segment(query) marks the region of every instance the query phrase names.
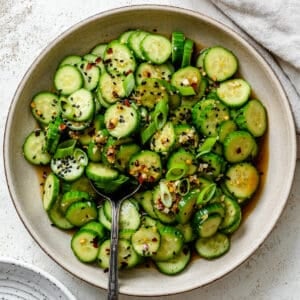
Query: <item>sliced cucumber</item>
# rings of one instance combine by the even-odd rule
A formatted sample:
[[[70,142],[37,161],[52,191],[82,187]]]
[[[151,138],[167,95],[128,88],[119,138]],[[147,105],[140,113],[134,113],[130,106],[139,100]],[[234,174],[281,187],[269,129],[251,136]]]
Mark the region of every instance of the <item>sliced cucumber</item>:
[[[240,128],[246,130],[248,130],[254,137],[258,137],[262,136],[266,132],[267,126],[267,115],[266,110],[262,103],[258,100],[254,99],[249,101],[246,105],[239,110],[236,115],[235,120]]]
[[[226,235],[222,233],[216,233],[216,234],[210,237],[206,238],[200,238],[196,241],[195,246],[195,248],[198,254],[202,257],[208,259],[214,259],[219,257],[223,255],[229,251],[230,245],[230,241],[227,235]]]
[[[94,90],[97,86],[99,81],[100,75],[100,70],[96,64],[96,63],[85,61],[87,60],[83,60],[80,64],[77,65],[78,68],[82,74],[83,80],[84,82],[83,87],[88,90],[90,91]]]
[[[236,198],[237,198],[239,203],[243,203],[247,199],[251,197],[257,189],[260,181],[259,175],[257,170],[252,164],[245,162],[241,163],[235,164],[229,167],[225,175],[225,185],[228,191]]]
[[[151,190],[146,190],[148,191],[137,193],[139,194],[134,195],[134,197],[142,207],[147,214],[152,218],[156,219],[157,217],[154,211],[153,207],[152,198],[153,200],[153,195]]]
[[[92,94],[91,92],[83,88],[77,90],[71,94],[68,98],[62,98],[60,102],[63,117],[71,121],[81,122],[86,121],[91,119],[94,113],[95,106]]]
[[[130,135],[136,131],[138,127],[139,123],[139,115],[137,110],[132,106],[128,106],[124,104],[120,103],[116,103],[108,108],[105,113],[104,118],[104,122],[109,133],[113,136],[119,139],[120,138],[126,137]]]
[[[141,44],[144,39],[149,33],[145,31],[141,30],[137,30],[133,32],[132,32],[129,37],[128,40],[128,44],[129,48],[133,51],[136,57],[141,60],[145,60],[141,47]]]
[[[150,182],[154,182],[158,180],[161,176],[162,172],[162,168],[160,156],[155,152],[147,150],[141,150],[143,151],[137,153],[132,156],[129,162],[129,174],[137,178],[141,181]]]
[[[69,206],[73,203],[80,201],[86,201],[91,200],[90,196],[87,192],[72,190],[63,194],[63,195],[60,202],[61,211],[65,214]]]
[[[160,246],[160,235],[157,229],[157,227],[141,227],[132,235],[131,242],[134,249],[139,255],[144,256],[151,256],[157,252]]]
[[[43,200],[43,206],[46,211],[48,211],[57,200],[59,195],[60,187],[60,182],[58,178],[52,173],[50,173],[47,177],[44,184],[44,188],[42,200]]]
[[[52,93],[48,92],[41,92],[34,96],[30,105],[32,114],[37,121],[41,124],[45,126],[49,124],[50,122],[55,120],[60,114],[60,111],[59,100],[58,96]]]
[[[27,136],[23,145],[23,153],[26,160],[32,164],[37,165],[47,165],[51,160],[51,156],[46,150],[45,152],[46,146],[46,139],[44,131],[40,129],[36,129]]]
[[[159,261],[167,261],[174,258],[175,257],[180,253],[183,247],[184,242],[184,238],[180,230],[176,229],[175,227],[167,226],[163,226],[159,228],[159,232],[161,237],[161,241],[160,246],[158,250],[155,254],[152,255],[153,260],[158,262]]]
[[[250,95],[251,91],[250,85],[244,80],[239,78],[235,78],[221,83],[220,85],[217,89],[217,95],[222,102],[224,102],[227,106],[234,107],[239,107],[243,105],[247,102]]]
[[[89,179],[96,181],[104,181],[108,182],[117,178],[119,174],[118,171],[107,166],[102,163],[97,163],[91,162],[87,165],[86,170],[86,174]]]
[[[81,261],[87,263],[89,263],[94,262],[97,258],[99,249],[98,244],[98,237],[96,233],[94,231],[86,229],[81,229],[73,235],[71,242],[71,247],[75,256]]]
[[[81,72],[74,66],[70,65],[62,65],[56,72],[54,78],[54,83],[55,87],[58,91],[60,93],[63,95],[69,95],[80,89],[83,86],[84,82]]]
[[[215,81],[223,81],[229,78],[235,74],[238,68],[238,61],[235,55],[229,50],[223,47],[219,46],[215,46],[208,49],[206,54],[205,54],[203,63],[204,69],[209,78]]]
[[[156,132],[151,139],[150,144],[150,149],[156,152],[166,153],[167,152],[171,151],[173,146],[174,146],[176,138],[175,133],[174,127],[172,123],[173,122],[167,122],[162,129]]]
[[[164,274],[169,275],[175,275],[183,271],[187,266],[190,261],[191,257],[191,252],[189,248],[188,247],[184,247],[179,254],[167,261],[158,261],[155,263],[159,271]]]
[[[172,50],[171,43],[167,38],[161,35],[155,34],[149,34],[142,40],[141,45],[141,49],[143,56],[147,60],[155,64],[162,64],[166,62],[168,60],[171,55]]]
[[[256,147],[256,142],[252,135],[249,132],[245,131],[235,131],[228,134],[224,141],[224,155],[227,161],[234,163],[241,162],[245,160],[251,156],[253,152],[253,151]]]
[[[86,224],[92,220],[96,220],[98,215],[98,214],[95,203],[94,202],[88,201],[79,201],[70,205],[66,212],[66,218],[69,222],[75,226],[79,227],[84,225],[85,224]]]
[[[134,57],[127,45],[121,43],[117,40],[114,40],[108,44],[105,50],[104,55],[104,63],[106,68],[109,73],[113,75],[120,74],[127,75],[134,72],[136,68],[136,62]]]

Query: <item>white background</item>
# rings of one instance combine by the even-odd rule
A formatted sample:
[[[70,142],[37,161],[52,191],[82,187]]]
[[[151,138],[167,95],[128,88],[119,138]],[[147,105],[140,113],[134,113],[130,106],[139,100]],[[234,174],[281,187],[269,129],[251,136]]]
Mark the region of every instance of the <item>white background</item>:
[[[90,0],[49,0],[0,0],[0,131],[0,142],[3,143],[5,121],[12,98],[19,82],[29,66],[43,48],[59,34],[77,22],[96,13],[117,7],[138,4],[168,4],[192,9],[213,16],[217,10],[207,1],[194,0],[186,1],[179,0],[169,1]],[[248,299],[300,299],[300,217],[300,161],[298,161],[293,187],[285,210],[275,228],[262,246],[255,254],[237,269],[218,281],[208,286],[183,294],[166,297],[162,299],[214,299],[218,300],[227,299],[237,300]],[[105,299],[105,291],[94,287],[73,277],[54,262],[40,249],[27,232],[16,213],[7,190],[3,168],[3,160],[0,159],[0,256],[9,256],[35,265],[49,272],[63,283],[80,299]],[[122,296],[121,299],[140,299],[136,297]]]

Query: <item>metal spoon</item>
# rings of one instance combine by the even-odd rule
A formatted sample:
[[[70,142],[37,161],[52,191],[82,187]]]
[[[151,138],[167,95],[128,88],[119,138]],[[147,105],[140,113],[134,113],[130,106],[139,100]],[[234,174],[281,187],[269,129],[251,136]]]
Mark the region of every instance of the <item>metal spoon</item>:
[[[110,201],[112,210],[111,240],[110,259],[109,272],[108,293],[107,300],[117,300],[119,292],[118,277],[118,243],[119,221],[119,214],[121,205],[123,201],[129,198],[139,191],[143,183],[139,183],[135,186],[133,185],[134,189],[128,190],[127,185],[121,187],[121,191],[118,191],[114,193],[106,194],[100,191],[99,190],[92,181],[90,181],[95,191],[99,195],[104,199]]]

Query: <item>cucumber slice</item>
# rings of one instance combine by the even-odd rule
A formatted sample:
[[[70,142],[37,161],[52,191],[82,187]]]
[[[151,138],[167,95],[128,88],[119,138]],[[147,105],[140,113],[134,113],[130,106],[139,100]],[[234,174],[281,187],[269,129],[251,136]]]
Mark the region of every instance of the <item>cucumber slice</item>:
[[[98,214],[95,203],[90,201],[79,201],[70,205],[66,212],[66,218],[69,222],[75,226],[80,227],[89,222],[92,220],[96,220],[98,215]]]
[[[96,221],[91,221],[82,226],[80,230],[86,230],[84,229],[90,230],[96,233],[99,239],[103,239],[104,238],[106,234],[106,230],[105,228],[100,222]]]
[[[109,73],[105,72],[103,73],[102,73],[100,77],[97,95],[99,100],[102,98],[106,104],[100,101],[101,104],[105,104],[104,107],[108,107],[110,105],[122,99],[122,98],[126,97],[126,91],[124,86],[124,82],[125,78],[123,75],[118,76],[114,75],[110,75]]]
[[[245,131],[235,131],[230,133],[229,133],[224,141],[224,156],[226,160],[232,163],[242,162],[248,158],[252,155],[253,151],[256,147],[256,142],[252,135],[249,132]]]
[[[74,66],[79,65],[82,61],[82,57],[77,55],[68,55],[70,56],[67,56],[60,62],[59,66],[69,65],[73,65]]]
[[[151,190],[146,190],[148,191],[137,193],[139,194],[134,195],[134,197],[137,201],[142,207],[145,212],[152,218],[156,219],[157,217],[153,209],[153,205],[152,201],[153,195]]]
[[[241,163],[235,164],[229,167],[225,175],[225,185],[228,191],[236,198],[241,205],[245,200],[250,198],[254,193],[257,189],[260,181],[258,172],[256,168],[252,164],[245,162]]]
[[[160,156],[155,152],[147,150],[141,150],[143,151],[137,153],[132,156],[129,162],[129,174],[137,178],[141,181],[150,182],[154,182],[158,180],[161,176],[162,172],[162,168]]]
[[[84,60],[79,64],[77,66],[81,73],[84,81],[83,86],[84,88],[90,91],[94,90],[97,86],[99,81],[100,75],[100,70],[96,64],[96,63],[85,61],[87,60]]]
[[[115,163],[115,167],[119,170],[124,171],[128,169],[129,163],[130,160],[133,155],[141,151],[140,145],[132,143],[129,143],[127,144],[120,145],[119,149],[117,150]]]
[[[150,149],[156,152],[167,153],[171,151],[173,146],[174,146],[176,138],[175,133],[174,127],[172,123],[173,122],[167,122],[162,129],[156,132],[151,139],[150,144]]]
[[[104,55],[104,61],[105,67],[107,70],[111,75],[115,75],[120,74],[127,75],[134,72],[136,68],[136,62],[134,57],[127,45],[121,43],[117,40],[114,40],[108,44],[105,50]]]
[[[191,64],[192,54],[193,54],[194,42],[190,39],[186,39],[184,43],[184,46],[182,59],[181,66],[182,68],[190,65]]]
[[[133,95],[133,99],[139,104],[149,109],[153,109],[156,104],[162,102],[160,101],[164,101],[168,102],[168,93],[166,89],[158,79],[152,78],[147,78],[142,81],[140,85],[137,86],[135,90]]]
[[[107,129],[112,136],[119,139],[128,136],[132,134],[137,130],[139,123],[139,116],[138,112],[132,105],[130,106],[120,103],[116,103],[107,109],[104,115],[104,122]]]
[[[188,67],[181,68],[175,72],[172,76],[171,83],[180,93],[183,96],[191,96],[196,95],[197,91],[198,92],[201,80],[201,75],[199,69],[195,67],[191,66],[186,66]]]
[[[30,163],[36,165],[47,165],[51,160],[51,155],[47,152],[45,151],[46,145],[46,137],[44,132],[40,129],[36,129],[27,136],[23,145],[23,153],[26,160]]]
[[[33,116],[41,125],[46,126],[51,122],[55,120],[55,118],[59,116],[60,115],[60,111],[59,100],[58,96],[52,93],[48,92],[40,92],[34,96],[30,105],[32,114]]]
[[[48,127],[46,129],[46,151],[53,155],[54,154],[59,143],[64,126],[62,119],[59,117],[57,117],[54,121],[49,123]]]
[[[106,216],[104,212],[104,207],[102,204],[99,208],[98,213],[98,219],[99,221],[106,229],[111,230],[111,222]]]
[[[77,90],[71,94],[68,98],[61,98],[60,104],[62,112],[62,117],[68,120],[73,121],[80,122],[89,120],[93,117],[95,106],[93,98],[92,93],[86,89],[82,88]]]
[[[64,230],[68,230],[74,228],[74,225],[67,220],[65,216],[61,211],[60,206],[60,202],[58,198],[48,211],[48,215],[53,225],[54,226],[60,229]]]
[[[235,74],[238,68],[238,61],[235,55],[229,50],[223,47],[219,46],[215,46],[208,49],[207,53],[205,54],[203,63],[204,69],[208,77],[214,81],[223,81],[229,78]]]
[[[249,84],[244,80],[239,78],[237,79],[233,79],[222,82],[216,91],[219,99],[228,106],[231,107],[239,107],[243,105],[247,102],[251,92],[251,88]]]
[[[60,94],[65,95],[69,95],[80,89],[83,86],[84,82],[81,72],[74,66],[70,65],[64,65],[60,67],[59,67],[54,76],[54,85],[56,89]]]
[[[198,197],[199,192],[195,190],[193,190],[179,200],[178,205],[178,212],[176,216],[176,220],[177,220],[179,224],[187,224],[192,216],[195,210],[197,197]]]
[[[143,55],[146,59],[147,60],[155,64],[162,64],[166,62],[169,58],[171,55],[172,50],[171,43],[167,38],[161,35],[155,34],[149,34],[142,40],[141,45],[141,50]]]
[[[119,223],[119,228],[123,230],[126,229],[136,230],[139,228],[141,220],[141,216],[136,205],[134,204],[133,203],[131,199],[127,199],[121,204]],[[104,203],[103,207],[104,213],[107,219],[111,222],[112,218],[112,214],[111,205],[110,201],[106,200]]]
[[[133,51],[136,57],[141,60],[145,60],[141,47],[141,44],[144,39],[149,33],[145,31],[139,30],[135,30],[137,31],[132,32],[128,39],[128,44],[129,48]]]
[[[73,181],[77,179],[83,175],[86,166],[88,162],[87,156],[85,152],[79,148],[75,148],[75,149],[72,155],[68,155],[64,157],[58,158],[54,156],[51,160],[51,169],[57,176],[66,181]]]
[[[182,60],[183,54],[185,37],[183,33],[181,32],[173,32],[172,35],[171,44],[172,42],[172,63],[177,66],[179,66]]]
[[[230,119],[229,109],[223,104],[220,101],[212,99],[209,99],[200,101],[193,107],[192,112],[192,120],[194,125],[199,132],[206,136],[217,136],[218,132],[219,125],[223,122]]]
[[[73,235],[71,242],[71,248],[74,254],[79,260],[83,262],[88,263],[94,262],[97,258],[99,249],[98,246],[98,238],[97,233],[91,230],[85,229],[81,229]]]
[[[237,130],[237,124],[232,120],[226,120],[220,124],[218,132],[219,140],[222,144],[225,140],[225,139],[229,133],[230,133]]]
[[[197,147],[199,143],[199,136],[194,126],[193,126],[186,124],[179,124],[181,125],[176,125],[174,128],[176,136],[176,147],[183,147],[187,149],[193,149]]]
[[[228,197],[225,197],[223,202],[225,207],[225,215],[223,220],[220,226],[220,229],[223,233],[227,234],[231,234],[239,228],[242,218],[242,214],[241,209],[237,201],[232,198]]]
[[[180,253],[178,254],[173,258],[167,261],[159,261],[155,262],[156,265],[159,271],[164,274],[169,275],[175,275],[183,271],[187,266],[190,261],[191,257],[191,252],[189,248],[188,247],[184,247]]]
[[[151,256],[157,252],[160,246],[160,235],[156,227],[141,227],[132,235],[131,242],[134,249],[139,255],[147,257]]]
[[[184,237],[185,244],[186,243],[190,243],[194,241],[197,237],[197,236],[194,231],[192,226],[191,223],[187,223],[185,224],[180,224],[176,225],[176,228],[180,230]]]
[[[101,58],[105,57],[104,56],[104,53],[106,49],[107,45],[106,43],[102,43],[97,45],[91,50],[91,54],[93,54]]]
[[[43,206],[46,211],[47,211],[50,209],[57,200],[59,195],[60,186],[60,182],[58,178],[52,173],[49,173],[49,174],[46,179],[44,185],[43,198],[42,196]]]
[[[227,235],[226,235],[222,233],[216,233],[216,234],[210,237],[206,238],[200,238],[196,241],[195,246],[195,248],[198,254],[202,257],[208,259],[214,259],[219,257],[223,255],[229,251],[230,245],[230,241]]]
[[[99,163],[89,162],[86,168],[86,174],[89,179],[96,181],[103,181],[108,182],[117,178],[119,174],[118,171],[107,166],[102,163]]]
[[[251,100],[243,107],[238,111],[236,116],[235,119],[236,122],[241,129],[248,130],[254,137],[258,137],[262,136],[266,132],[267,126],[267,115],[266,110],[262,103],[258,100],[255,99]]]
[[[225,170],[226,163],[222,156],[219,155],[211,152],[209,153],[203,154],[200,158],[200,166],[199,170],[201,175],[209,178],[216,179],[222,177]]]
[[[67,210],[71,204],[80,201],[86,201],[90,200],[90,195],[86,192],[85,192],[73,190],[65,193],[63,195],[60,202],[61,211],[65,214]]]
[[[174,258],[178,254],[180,253],[183,247],[184,242],[184,238],[182,234],[179,230],[174,227],[168,226],[162,226],[160,227],[159,228],[159,232],[161,237],[161,241],[160,246],[157,252],[156,253],[152,255],[152,259],[157,262],[160,261],[167,261]]]

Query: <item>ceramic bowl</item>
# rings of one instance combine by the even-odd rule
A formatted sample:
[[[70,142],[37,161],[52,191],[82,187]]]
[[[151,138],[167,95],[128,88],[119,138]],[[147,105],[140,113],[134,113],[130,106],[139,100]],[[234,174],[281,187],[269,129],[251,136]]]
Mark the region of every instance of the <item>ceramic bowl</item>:
[[[0,259],[0,295],[1,299],[39,299],[58,300],[56,299],[65,300],[77,300],[68,289],[59,281],[50,274],[31,264],[25,263],[15,259],[2,257]]]
[[[137,28],[169,34],[175,30],[181,30],[190,38],[205,46],[218,44],[230,48],[239,58],[241,76],[249,81],[257,97],[262,100],[268,111],[269,125],[266,149],[264,183],[254,208],[232,238],[232,245],[229,253],[217,260],[209,261],[202,259],[195,259],[184,272],[176,276],[170,277],[160,274],[157,270],[140,268],[120,273],[120,291],[125,294],[146,296],[171,294],[187,291],[210,283],[223,276],[244,262],[263,242],[271,231],[285,206],[293,180],[296,158],[295,130],[291,112],[285,92],[271,68],[261,56],[240,36],[222,24],[203,15],[187,10],[171,7],[146,5],[126,7],[96,15],[75,25],[52,42],[33,63],[18,87],[10,108],[6,126],[4,148],[5,170],[10,193],[17,211],[25,226],[42,249],[59,264],[74,275],[98,287],[107,288],[107,274],[99,268],[80,263],[70,251],[70,235],[51,226],[48,218],[42,207],[38,176],[36,170],[25,161],[22,154],[22,145],[25,137],[35,125],[29,107],[31,96],[40,91],[50,89],[53,85],[53,76],[56,67],[63,57],[70,54],[84,54],[97,44],[117,37],[128,28]]]

